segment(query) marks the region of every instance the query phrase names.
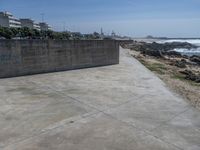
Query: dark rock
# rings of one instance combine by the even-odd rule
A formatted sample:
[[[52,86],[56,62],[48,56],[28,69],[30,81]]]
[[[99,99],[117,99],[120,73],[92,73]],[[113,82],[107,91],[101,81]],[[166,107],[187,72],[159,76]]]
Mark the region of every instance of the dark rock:
[[[182,55],[183,58],[188,59],[189,59],[189,56],[187,55]]]
[[[195,56],[191,56],[190,59],[189,57],[190,61],[194,62],[199,65],[200,65],[200,56],[199,56],[193,55]]]
[[[175,48],[182,48],[189,49],[196,48],[198,47],[190,43],[184,42],[172,42],[170,43],[164,43],[164,47],[165,45],[167,51],[167,49],[171,49],[171,50]]]
[[[187,62],[182,60],[180,61],[176,60],[178,61],[175,61],[174,65],[180,68],[186,68],[186,64]]]
[[[141,53],[145,55],[147,55],[157,57],[162,57],[162,52],[160,51],[151,50],[147,49],[148,50],[143,50]]]
[[[152,56],[161,57],[164,55],[176,56],[180,56],[181,58],[181,53],[173,51],[173,49],[178,48],[185,48],[187,49],[196,48],[196,46],[186,42],[178,42],[166,43],[160,44],[155,42],[151,43],[140,42],[136,42],[130,46],[130,49],[138,51],[142,51],[140,52],[143,53],[143,54]]]
[[[183,70],[185,71],[181,71],[179,72],[185,75],[185,79],[190,80],[195,82],[200,83],[200,74],[196,75],[196,74],[189,70]]]
[[[188,70],[184,70],[182,71],[178,71],[181,73],[185,75],[188,75],[193,74],[192,71]]]
[[[181,62],[187,63],[188,62],[184,59],[181,59]]]
[[[186,65],[189,63],[184,59],[179,60],[181,61],[177,60],[171,60],[171,62],[169,64],[173,66],[176,66],[180,68],[186,68]]]
[[[181,57],[182,56],[181,53],[174,51],[168,51],[164,53],[165,55],[172,56]]]

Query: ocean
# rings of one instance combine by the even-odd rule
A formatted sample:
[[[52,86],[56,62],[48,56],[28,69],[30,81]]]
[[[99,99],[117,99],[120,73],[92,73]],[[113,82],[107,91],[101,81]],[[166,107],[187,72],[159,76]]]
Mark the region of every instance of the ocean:
[[[190,56],[195,55],[199,55],[200,57],[200,39],[183,39],[185,40],[179,39],[175,39],[177,40],[160,40],[156,42],[161,43],[163,43],[170,42],[168,43],[173,42],[187,42],[195,45],[199,47],[198,48],[192,49],[187,49],[179,48],[173,50],[181,53],[181,54]]]

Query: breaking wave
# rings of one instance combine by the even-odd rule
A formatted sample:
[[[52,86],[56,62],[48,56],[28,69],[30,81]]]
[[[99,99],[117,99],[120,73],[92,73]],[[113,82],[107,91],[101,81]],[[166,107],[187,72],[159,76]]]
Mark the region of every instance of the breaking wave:
[[[178,39],[174,40],[168,40],[158,41],[158,43],[165,43],[169,42],[167,43],[176,42],[187,42],[197,46],[199,47],[195,49],[187,49],[179,48],[173,49],[173,50],[181,53],[185,55],[191,55],[189,56],[194,55],[200,55],[200,39],[183,39],[185,40],[181,39]]]

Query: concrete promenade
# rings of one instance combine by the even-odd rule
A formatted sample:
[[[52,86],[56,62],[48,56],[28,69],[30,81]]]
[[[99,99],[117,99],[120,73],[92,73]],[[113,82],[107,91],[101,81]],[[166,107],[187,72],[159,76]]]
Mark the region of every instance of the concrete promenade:
[[[120,64],[118,65],[61,72],[6,79],[0,79],[0,149],[3,150],[200,150],[200,111],[195,109],[177,95],[170,91],[161,80],[136,60],[128,54],[128,50],[121,50],[120,59]]]

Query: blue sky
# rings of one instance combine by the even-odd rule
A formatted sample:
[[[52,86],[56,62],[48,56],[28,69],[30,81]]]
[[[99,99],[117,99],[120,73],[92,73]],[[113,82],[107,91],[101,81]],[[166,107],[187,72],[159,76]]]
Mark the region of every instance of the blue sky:
[[[200,0],[0,0],[0,10],[4,11],[7,10],[13,13],[16,17],[23,18],[30,17],[37,21],[41,21],[42,19],[41,13],[45,13],[44,17],[45,21],[49,23],[55,30],[61,30],[66,29],[74,31],[79,31],[85,33],[96,31],[100,32],[100,28],[102,27],[105,33],[109,33],[113,30],[117,33],[123,35],[127,35],[137,37],[142,37],[148,35],[158,36],[179,37],[200,37]]]

